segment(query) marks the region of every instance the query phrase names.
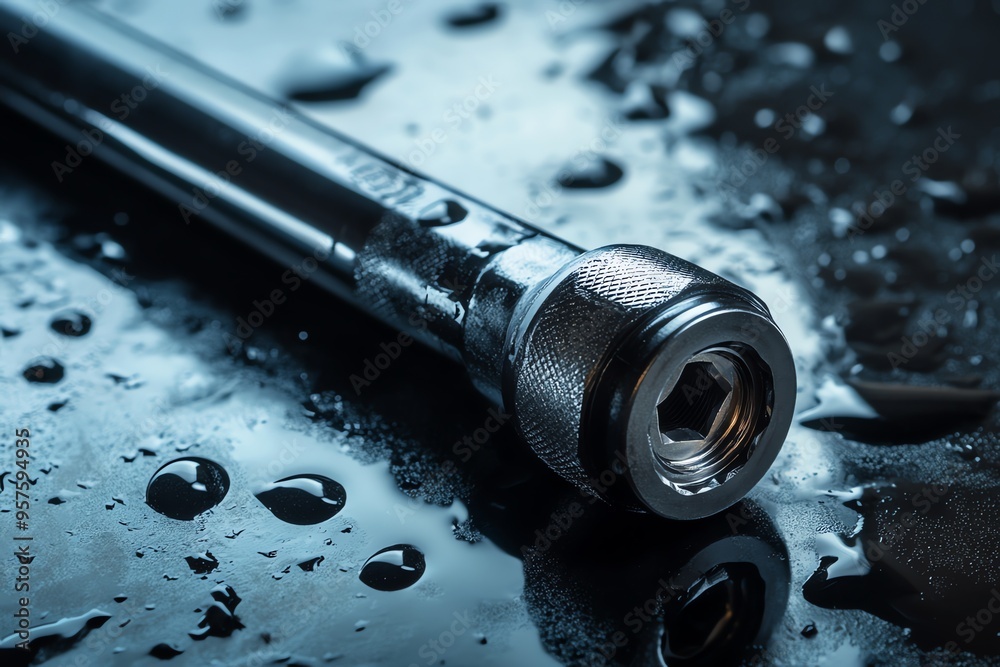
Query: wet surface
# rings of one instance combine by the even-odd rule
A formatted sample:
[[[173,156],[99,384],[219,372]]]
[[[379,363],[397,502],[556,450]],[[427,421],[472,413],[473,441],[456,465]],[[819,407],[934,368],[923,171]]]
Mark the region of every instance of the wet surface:
[[[77,337],[86,335],[91,330],[92,322],[88,316],[78,311],[70,311],[56,316],[50,323],[50,328],[54,331],[66,336]]]
[[[210,460],[194,457],[186,457],[168,463],[154,473],[146,488],[146,502],[151,508],[168,517],[180,520],[190,520],[218,505],[225,497],[230,485],[229,476],[221,466]]]
[[[426,567],[425,559],[422,553],[411,545],[396,545],[380,550],[364,563],[358,577],[367,585],[377,590],[390,591],[399,590],[411,586],[419,580]]]
[[[64,366],[58,361],[52,358],[45,357],[34,360],[22,373],[25,380],[31,383],[37,383],[52,384],[57,383],[63,379],[65,371]]]
[[[710,664],[994,664],[997,656],[997,432],[996,253],[1000,245],[995,37],[1000,17],[989,3],[924,3],[912,16],[868,3],[642,5],[515,2],[444,7],[370,2],[293,11],[294,2],[153,3],[140,1],[99,3],[187,52],[408,164],[586,247],[626,241],[657,245],[760,293],[790,340],[799,371],[800,417],[771,472],[747,502],[714,519],[680,525],[611,512],[562,484],[503,429],[474,451],[460,445],[489,415],[460,370],[413,346],[359,396],[348,379],[394,334],[307,285],[235,350],[225,338],[285,271],[202,226],[179,227],[173,205],[137,190],[90,158],[60,185],[50,170],[67,149],[4,115],[11,152],[0,161],[0,378],[9,428],[31,428],[33,654],[52,664],[247,664],[657,664],[689,664],[694,653]],[[16,473],[12,436],[0,442],[1,521],[11,522]],[[226,492],[215,475],[163,474],[180,458],[210,462],[226,472]],[[426,215],[429,224],[447,224],[461,214],[446,202]],[[286,483],[290,478],[316,482],[316,493]],[[0,613],[11,619],[12,598],[3,596]]]
[[[862,609],[910,629],[913,641],[926,650],[942,647],[957,654],[959,648],[983,655],[995,655],[1000,649],[997,632],[990,626],[1000,602],[995,585],[999,573],[995,556],[996,526],[987,522],[961,542],[953,540],[954,528],[972,517],[992,517],[997,513],[995,493],[937,484],[902,483],[855,489],[839,498],[845,505],[859,513],[857,526],[848,533],[823,533],[816,539],[821,564],[804,586],[805,599],[820,606],[845,609]]]
[[[318,475],[305,474],[289,477],[270,484],[255,494],[257,499],[278,518],[289,523],[304,525],[319,523],[330,519],[342,509],[346,500],[346,493],[343,486],[331,479]]]

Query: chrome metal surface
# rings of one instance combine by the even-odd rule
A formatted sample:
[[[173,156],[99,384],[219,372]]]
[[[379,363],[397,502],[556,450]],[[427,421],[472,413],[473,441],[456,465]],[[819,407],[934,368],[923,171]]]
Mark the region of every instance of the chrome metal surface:
[[[477,389],[508,411],[528,444],[558,473],[588,493],[676,518],[696,518],[720,511],[744,496],[772,463],[790,423],[795,393],[794,371],[788,347],[763,304],[748,292],[694,265],[656,249],[640,246],[611,246],[586,253],[480,201],[412,171],[306,119],[292,109],[225,78],[179,52],[77,1],[60,6],[28,42],[0,50],[0,101],[66,140],[78,160],[91,154],[173,201],[178,229],[209,221],[289,267],[305,266],[322,286],[466,366]],[[696,405],[677,407],[675,391],[681,392],[693,365],[715,369],[714,389]],[[0,5],[0,29],[18,32],[33,3],[13,0]],[[69,159],[52,165],[56,179],[73,167]]]

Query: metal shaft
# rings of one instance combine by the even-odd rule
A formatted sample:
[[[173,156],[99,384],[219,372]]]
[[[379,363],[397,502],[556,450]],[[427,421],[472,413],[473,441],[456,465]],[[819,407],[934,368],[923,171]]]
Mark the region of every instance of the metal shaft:
[[[791,354],[763,304],[755,296],[702,269],[656,249],[639,246],[614,246],[586,252],[381,156],[80,2],[4,0],[0,9],[0,31],[9,43],[0,48],[0,102],[70,142],[66,154],[52,161],[54,178],[65,178],[89,153],[175,202],[178,227],[211,222],[286,265],[305,266],[319,284],[466,366],[477,389],[512,414],[522,436],[551,467],[588,493],[676,518],[694,518],[718,512],[741,498],[765,472],[780,447],[790,421],[795,389]]]

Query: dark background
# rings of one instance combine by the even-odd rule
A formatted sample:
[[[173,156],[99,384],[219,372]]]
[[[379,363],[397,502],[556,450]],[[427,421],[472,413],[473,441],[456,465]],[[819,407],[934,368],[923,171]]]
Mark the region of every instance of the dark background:
[[[797,356],[800,417],[772,471],[746,503],[713,520],[679,525],[591,506],[570,523],[565,517],[580,496],[534,460],[505,428],[465,462],[452,445],[482,426],[489,414],[461,372],[424,349],[410,348],[358,396],[349,381],[395,334],[307,285],[296,292],[239,350],[228,349],[224,337],[285,272],[206,227],[181,225],[174,203],[160,200],[90,158],[59,183],[51,171],[66,147],[5,114],[0,169],[0,383],[6,432],[29,426],[33,434],[34,613],[39,624],[91,614],[38,641],[36,660],[58,664],[157,663],[150,650],[165,642],[192,664],[602,664],[616,631],[627,637],[610,658],[623,664],[652,664],[664,626],[673,653],[691,655],[715,627],[730,640],[710,661],[800,665],[992,664],[1000,651],[1000,617],[988,608],[1000,579],[997,557],[996,290],[992,266],[1000,241],[998,11],[991,3],[713,2],[702,3],[508,2],[494,11],[472,3],[409,3],[365,39],[354,39],[388,4],[275,1],[153,3],[132,0],[96,3],[207,63],[404,162],[587,248],[622,241],[657,245],[748,287],[767,300]],[[171,521],[143,504],[146,482],[163,463],[187,454],[223,464],[233,481],[223,504],[192,522]],[[348,489],[347,507],[332,520],[313,526],[282,524],[252,496],[255,486],[299,472],[330,475]],[[401,542],[420,547],[428,569],[416,586],[389,594],[359,582],[358,569],[377,550]],[[241,628],[228,637],[190,638],[218,582],[236,590]],[[56,384],[28,384],[21,371],[41,354],[60,360],[66,377]],[[70,309],[88,313],[95,324],[88,335],[71,339],[51,331],[53,317]],[[481,77],[498,83],[467,117],[448,113],[479,87]],[[624,176],[606,187],[564,188],[560,175],[601,185],[614,166]],[[209,552],[220,562],[211,573],[194,572],[184,558]],[[0,473],[13,471],[13,435],[3,438]],[[0,494],[5,513],[13,504],[10,478]],[[695,580],[707,573],[711,584],[699,596]],[[648,621],[633,611],[653,601]]]

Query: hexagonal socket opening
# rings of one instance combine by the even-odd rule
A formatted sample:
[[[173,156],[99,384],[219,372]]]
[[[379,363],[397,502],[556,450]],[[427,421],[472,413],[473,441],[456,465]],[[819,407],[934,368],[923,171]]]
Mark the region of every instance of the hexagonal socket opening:
[[[677,381],[657,407],[657,418],[663,446],[662,454],[672,460],[682,460],[695,456],[718,427],[719,417],[726,417],[729,400],[733,390],[732,364],[723,364],[710,359],[689,362],[684,367]]]
[[[752,454],[756,438],[766,426],[770,411],[770,373],[753,351],[737,343],[705,350],[689,359],[680,370],[676,380],[663,389],[655,413],[651,449],[660,466],[661,479],[683,492],[694,493],[720,485],[741,468]]]

